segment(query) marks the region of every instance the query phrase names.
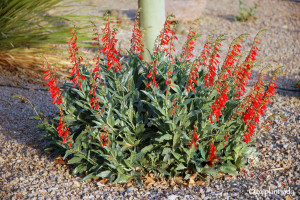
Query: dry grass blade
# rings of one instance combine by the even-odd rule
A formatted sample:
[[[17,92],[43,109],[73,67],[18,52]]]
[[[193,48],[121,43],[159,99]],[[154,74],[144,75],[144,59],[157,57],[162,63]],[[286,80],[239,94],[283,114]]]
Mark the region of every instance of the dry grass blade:
[[[34,52],[24,50],[23,52],[16,51],[12,52],[4,53],[5,52],[0,53],[0,67],[1,71],[5,70],[16,73],[26,74],[27,76],[43,80],[43,71],[42,67],[45,61]],[[54,62],[58,63],[57,64],[56,68],[58,76],[68,76],[66,72],[69,67],[69,61],[64,59],[57,55],[51,54],[47,54],[46,56],[48,60],[53,63]]]
[[[269,171],[275,171],[284,170],[288,170],[289,168],[290,167],[286,167],[284,168],[277,168],[266,170]]]

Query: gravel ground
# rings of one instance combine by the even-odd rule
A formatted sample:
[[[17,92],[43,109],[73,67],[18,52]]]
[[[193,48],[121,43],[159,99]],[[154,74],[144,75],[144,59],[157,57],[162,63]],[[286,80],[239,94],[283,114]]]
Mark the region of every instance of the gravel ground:
[[[234,177],[226,176],[217,180],[209,180],[202,185],[190,188],[177,187],[169,188],[161,186],[143,187],[144,188],[132,187],[125,188],[103,185],[99,182],[80,182],[80,177],[73,177],[65,165],[56,164],[53,157],[42,150],[40,146],[42,139],[39,132],[33,128],[37,122],[28,118],[34,115],[32,108],[23,101],[12,97],[16,94],[26,95],[41,111],[48,115],[56,111],[49,94],[43,90],[43,86],[22,81],[22,75],[5,72],[1,72],[0,77],[0,180],[0,199],[177,199],[292,199],[296,199],[300,197],[299,161],[300,105],[299,92],[296,92],[295,83],[300,80],[300,39],[300,1],[276,0],[262,0],[257,12],[258,20],[246,22],[233,22],[233,17],[238,11],[238,5],[235,0],[209,0],[202,18],[199,23],[199,27],[203,35],[198,41],[202,45],[207,35],[214,30],[218,33],[228,33],[229,40],[243,33],[250,33],[250,38],[245,44],[250,45],[249,41],[260,29],[268,28],[262,38],[262,44],[259,63],[263,65],[285,65],[284,75],[279,76],[278,93],[265,116],[275,113],[281,113],[286,117],[276,120],[270,130],[262,132],[257,138],[257,146],[262,155],[249,164],[239,175]],[[132,22],[124,20],[119,37],[124,46],[128,46],[130,31]],[[188,23],[182,22],[182,33],[185,34]],[[183,39],[176,45],[181,46]]]

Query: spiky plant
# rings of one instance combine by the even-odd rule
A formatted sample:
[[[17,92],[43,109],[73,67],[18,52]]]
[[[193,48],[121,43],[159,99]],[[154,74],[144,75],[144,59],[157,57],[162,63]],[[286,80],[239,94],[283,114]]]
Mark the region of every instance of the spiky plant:
[[[72,25],[68,26],[67,22],[71,19],[70,16],[53,16],[46,13],[52,9],[58,7],[63,0],[41,0],[37,1],[29,0],[0,0],[0,67],[15,71],[15,70],[22,71],[30,71],[37,68],[42,65],[43,61],[37,55],[37,53],[45,52],[49,51],[50,47],[49,44],[66,44],[68,34],[72,27]],[[84,16],[82,16],[76,19],[82,20]],[[72,0],[68,0],[66,4],[72,2]],[[83,29],[82,36],[86,35]]]

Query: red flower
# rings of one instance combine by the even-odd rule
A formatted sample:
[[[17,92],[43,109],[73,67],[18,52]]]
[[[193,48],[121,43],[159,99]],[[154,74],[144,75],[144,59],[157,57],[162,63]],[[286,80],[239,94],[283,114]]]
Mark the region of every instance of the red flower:
[[[215,77],[217,73],[216,74],[217,67],[218,62],[219,64],[219,60],[217,58],[221,57],[219,55],[220,50],[219,49],[219,48],[221,45],[221,38],[222,37],[218,38],[216,42],[215,41],[214,49],[211,55],[211,59],[210,59],[208,68],[209,72],[208,73],[205,77],[206,84],[205,82],[205,84],[207,88],[208,88],[213,85],[214,81],[215,81]]]
[[[104,129],[100,129],[104,132],[99,140],[101,143],[102,139],[104,141],[102,145],[102,147],[104,147],[110,143],[108,138],[107,137],[109,133],[109,131]]]
[[[57,128],[58,132],[60,137],[64,137],[62,144],[64,145],[67,141],[71,139],[69,136],[70,132],[69,129],[66,124],[64,120],[64,116],[65,117],[63,112],[61,109],[60,114],[61,116],[59,120],[59,126]],[[72,144],[73,143],[70,143],[70,147]]]
[[[96,81],[98,77],[99,79],[99,81],[102,86],[104,86],[105,83],[104,82],[102,77],[100,63],[101,63],[101,59],[99,53],[101,53],[102,52],[101,47],[100,41],[100,36],[99,31],[96,25],[94,23],[94,28],[95,34],[94,32],[95,38],[92,39],[97,43],[93,44],[93,46],[97,46],[98,48],[98,52],[97,57],[92,60],[95,60],[96,62],[95,67],[92,72],[94,80]]]
[[[151,81],[147,84],[147,88],[152,84],[154,84],[158,90],[159,87],[156,81],[155,75],[157,74],[157,69],[156,71],[155,63],[153,66],[153,70],[151,70],[147,77],[147,78],[151,78],[152,76],[152,81]]]
[[[173,106],[171,115],[173,115],[173,117],[176,117],[176,112],[175,111],[177,107],[178,109],[178,106],[175,100],[176,99],[171,100],[173,101]]]
[[[102,39],[103,43],[104,43],[104,47],[102,50],[102,52],[106,55],[107,59],[107,66],[108,66],[107,70],[109,70],[112,68],[110,67],[115,67],[115,69],[117,73],[120,71],[121,71],[121,66],[119,58],[120,54],[116,49],[116,42],[118,41],[115,37],[117,33],[110,27],[111,22],[112,23],[109,19],[108,15],[106,13],[105,18],[106,24],[104,30],[103,28],[104,35]]]
[[[89,94],[90,95],[92,95],[91,102],[90,100],[91,108],[97,107],[96,108],[96,110],[99,110],[100,106],[99,101],[99,99],[96,94],[97,84],[95,83],[96,84],[92,84]]]
[[[222,110],[226,105],[227,100],[228,102],[228,95],[229,91],[228,88],[229,86],[225,83],[223,83],[222,92],[221,90],[220,94],[216,100],[213,104],[212,107],[212,111],[210,115],[210,119],[212,124],[213,123],[213,119],[212,118],[214,114],[216,116],[216,120],[219,121],[219,116],[222,115]]]
[[[232,71],[235,66],[236,62],[238,61],[238,57],[240,56],[242,46],[241,45],[242,41],[245,36],[245,34],[244,34],[240,36],[233,41],[228,51],[227,56],[222,66],[220,74],[218,78],[219,82],[221,81],[225,81],[228,77],[232,76]]]
[[[188,37],[187,35],[187,39],[183,48],[181,56],[180,61],[183,60],[183,61],[188,60],[189,64],[191,62],[189,61],[193,56],[194,58],[194,54],[192,53],[195,48],[195,43],[197,39],[197,33],[196,35],[197,30],[196,25],[197,27],[197,21],[195,21],[190,27]]]
[[[193,136],[193,138],[190,144],[190,149],[191,147],[192,149],[193,143],[196,150],[197,148],[195,140],[199,141],[197,140],[199,140],[197,133],[198,129],[195,125],[194,127]]]
[[[53,98],[53,103],[59,105],[63,103],[63,99],[64,97],[61,93],[61,91],[59,87],[56,75],[54,70],[51,69],[47,61],[46,60],[46,64],[48,68],[48,70],[43,73],[45,75],[44,80],[49,80],[46,84],[49,88],[51,96],[52,100]],[[42,67],[45,68],[45,65]]]
[[[71,76],[73,76],[72,82],[73,81],[74,83],[73,88],[74,86],[75,88],[79,81],[79,88],[81,88],[81,80],[83,80],[87,78],[82,74],[80,72],[79,67],[81,63],[82,60],[83,62],[83,58],[78,54],[79,47],[77,47],[77,38],[75,26],[74,25],[74,30],[71,32],[73,32],[73,36],[68,43],[69,45],[70,43],[69,53],[70,51],[71,62],[73,65]]]
[[[211,148],[210,158],[209,159],[211,164],[217,157],[216,155],[215,152],[216,154],[216,149],[214,145],[214,142],[212,141],[210,146]]]
[[[246,58],[242,64],[237,66],[237,68],[234,74],[236,81],[236,97],[239,98],[242,96],[245,91],[245,86],[248,84],[251,77],[252,70],[254,66],[254,62],[256,59],[256,58],[258,55],[259,48],[256,46],[259,44],[261,44],[257,41],[261,39],[259,37],[261,32],[259,32],[256,36],[253,43],[250,51]]]
[[[143,43],[142,34],[140,30],[140,10],[138,10],[138,11],[135,18],[134,27],[131,40],[131,50],[134,54],[138,54],[138,56],[142,61],[143,59],[144,58],[140,55],[145,51],[143,49],[144,45]]]
[[[268,102],[269,103],[270,103],[270,99],[274,94],[275,88],[273,87],[277,84],[275,82],[276,78],[275,75],[277,74],[279,69],[275,70],[266,90],[264,90],[264,82],[262,81],[261,74],[259,75],[259,79],[255,85],[254,90],[248,97],[250,100],[246,109],[244,113],[244,120],[246,124],[248,124],[245,134],[244,133],[245,139],[244,138],[245,141],[248,145],[248,141],[251,141],[251,138],[254,132],[255,132],[256,124],[259,125],[260,121],[259,118],[264,115],[264,111],[266,110]]]

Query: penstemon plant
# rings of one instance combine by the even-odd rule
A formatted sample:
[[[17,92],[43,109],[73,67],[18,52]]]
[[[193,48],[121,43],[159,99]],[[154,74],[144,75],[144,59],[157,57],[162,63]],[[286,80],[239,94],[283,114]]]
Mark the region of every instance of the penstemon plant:
[[[238,169],[247,164],[247,158],[255,152],[253,137],[266,108],[274,94],[276,85],[275,81],[280,69],[275,70],[267,84],[264,78],[267,68],[263,68],[253,89],[249,94],[245,96],[245,87],[248,83],[258,55],[261,31],[256,36],[249,52],[245,54],[242,50],[243,41],[247,34],[237,37],[231,44],[224,62],[220,61],[220,52],[225,36],[209,36],[200,55],[196,58],[193,52],[198,35],[196,23],[192,24],[183,51],[175,56],[176,24],[172,22],[172,16],[168,17],[162,30],[155,43],[151,63],[144,62],[141,53],[144,51],[142,33],[139,29],[139,11],[136,18],[128,57],[122,57],[115,47],[117,42],[113,21],[106,14],[106,23],[102,35],[95,27],[95,45],[100,49],[93,65],[82,63],[83,59],[79,54],[79,48],[76,44],[77,38],[75,28],[70,43],[70,55],[73,66],[70,81],[65,83],[63,87],[59,89],[54,69],[46,62],[45,80],[50,88],[51,96],[60,111],[58,115],[44,120],[42,124],[47,131],[48,150],[55,150],[62,154],[74,168],[74,174],[85,174],[84,180],[100,177],[108,179],[114,183],[125,183],[129,181],[142,182],[148,173],[154,174],[158,177],[165,178],[180,176],[187,180],[196,174],[198,178],[207,174],[215,176],[221,173],[237,174]],[[263,129],[269,123],[263,123]]]

